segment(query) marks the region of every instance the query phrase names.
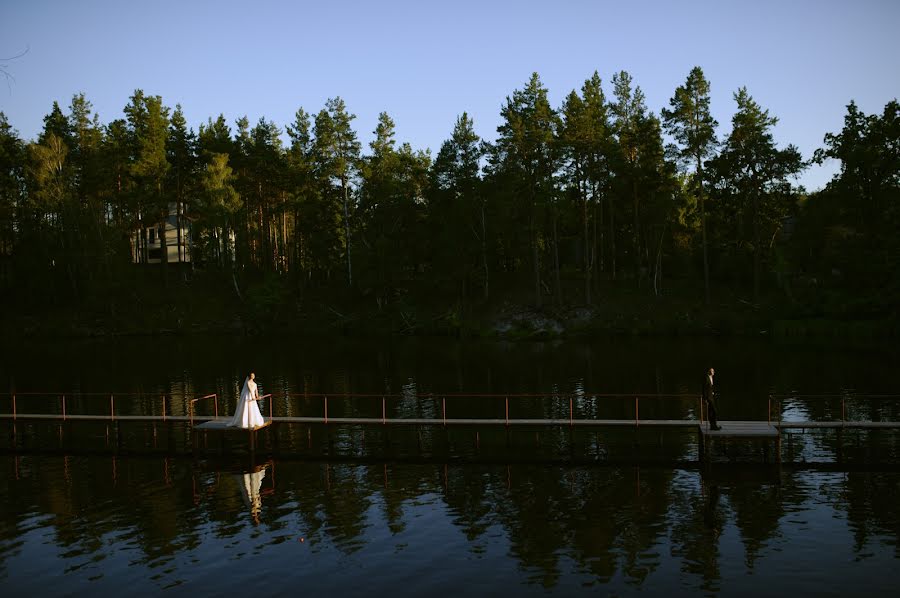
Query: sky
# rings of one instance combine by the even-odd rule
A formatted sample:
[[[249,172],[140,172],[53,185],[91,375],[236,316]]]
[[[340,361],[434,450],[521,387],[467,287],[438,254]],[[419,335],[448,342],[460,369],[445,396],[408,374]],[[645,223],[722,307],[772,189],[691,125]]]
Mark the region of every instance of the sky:
[[[900,0],[615,1],[559,0],[334,1],[83,1],[5,0],[0,4],[0,63],[12,78],[0,82],[0,109],[23,138],[35,139],[55,99],[66,109],[73,95],[83,91],[104,124],[118,117],[136,88],[161,97],[170,108],[180,103],[192,128],[222,113],[231,124],[245,114],[253,124],[263,117],[285,128],[300,107],[315,115],[330,97],[341,96],[354,115],[354,127],[367,150],[380,112],[386,111],[396,123],[396,140],[436,154],[461,112],[469,112],[479,136],[494,141],[503,101],[538,71],[555,107],[597,70],[610,97],[612,73],[626,69],[645,93],[648,107],[658,115],[692,68],[700,65],[711,85],[711,106],[721,140],[730,131],[735,91],[742,86],[779,121],[773,133],[780,148],[792,142],[809,159],[827,132],[839,132],[851,98],[866,113],[879,113],[900,91]],[[809,168],[797,181],[811,191],[823,187],[840,166],[833,162]]]

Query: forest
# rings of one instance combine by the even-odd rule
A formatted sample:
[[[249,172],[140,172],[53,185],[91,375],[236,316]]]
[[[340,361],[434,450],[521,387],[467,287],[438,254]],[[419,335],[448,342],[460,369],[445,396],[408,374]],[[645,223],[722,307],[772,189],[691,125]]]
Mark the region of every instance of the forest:
[[[850,100],[841,131],[827,133],[815,155],[803,157],[795,146],[778,147],[772,134],[779,120],[743,87],[733,93],[733,117],[724,128],[710,114],[710,83],[696,66],[657,113],[648,107],[640,87],[625,70],[614,74],[606,85],[596,72],[554,107],[537,72],[503,101],[495,141],[480,139],[471,116],[461,112],[435,155],[396,140],[393,118],[381,112],[370,147],[363,148],[353,127],[354,115],[338,96],[314,114],[300,107],[290,124],[211,117],[194,132],[179,106],[167,107],[162,98],[135,89],[120,118],[104,124],[84,94],[76,94],[65,111],[54,101],[36,140],[24,140],[0,111],[0,282],[6,323],[33,333],[59,331],[76,334],[183,332],[198,330],[386,331],[413,334],[489,335],[503,314],[525,311],[535,317],[516,320],[515,332],[540,332],[539,318],[578,312],[582,332],[752,332],[775,321],[874,322],[877,329],[897,332],[900,279],[900,106],[894,99],[878,114],[865,114]],[[160,263],[149,263],[148,231],[165,245],[164,222],[174,217],[186,237],[175,261],[163,246]],[[812,163],[838,160],[841,168],[824,189],[811,193],[796,184],[796,176]]]

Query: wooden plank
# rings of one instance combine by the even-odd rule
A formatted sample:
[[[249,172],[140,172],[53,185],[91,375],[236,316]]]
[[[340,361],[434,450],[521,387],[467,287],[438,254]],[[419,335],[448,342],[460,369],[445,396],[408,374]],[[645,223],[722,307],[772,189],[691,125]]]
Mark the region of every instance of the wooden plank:
[[[711,430],[708,423],[701,425],[700,430],[704,436],[717,437],[779,437],[779,430],[775,427],[767,422],[747,421],[719,421],[720,430]]]
[[[900,422],[888,421],[848,421],[844,422],[838,421],[783,421],[772,424],[781,429],[804,429],[808,428],[813,429],[895,429],[900,428]]]
[[[265,420],[265,423],[259,426],[251,428],[246,428],[234,427],[230,425],[230,419],[221,419],[208,421],[194,426],[194,430],[213,431],[227,431],[244,432],[255,431],[270,426],[273,422],[270,420]]]
[[[505,419],[491,418],[390,418],[339,417],[276,417],[266,420],[266,426],[275,423],[296,423],[319,424],[327,423],[359,425],[410,425],[519,426],[564,426],[613,427],[659,427],[688,428],[699,427],[704,434],[715,435],[776,435],[780,429],[900,429],[900,421],[781,421],[772,423],[756,421],[720,421],[723,431],[709,431],[707,422],[700,423],[695,420],[648,420],[620,419],[574,419],[562,418],[540,419],[518,418]],[[99,422],[122,421],[147,422],[196,422],[198,426],[206,423],[217,424],[207,429],[218,429],[222,422],[230,421],[230,417],[193,416],[166,415],[106,415],[62,414],[20,413],[2,413],[0,420],[91,421]]]

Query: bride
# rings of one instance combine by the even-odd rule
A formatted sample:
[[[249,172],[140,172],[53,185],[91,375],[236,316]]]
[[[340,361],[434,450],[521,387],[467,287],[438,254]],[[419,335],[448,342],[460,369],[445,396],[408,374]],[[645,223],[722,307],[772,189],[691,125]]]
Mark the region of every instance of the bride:
[[[238,403],[236,411],[229,425],[233,427],[246,428],[255,428],[261,426],[265,423],[258,406],[259,395],[257,385],[255,381],[255,375],[252,371],[244,382]]]

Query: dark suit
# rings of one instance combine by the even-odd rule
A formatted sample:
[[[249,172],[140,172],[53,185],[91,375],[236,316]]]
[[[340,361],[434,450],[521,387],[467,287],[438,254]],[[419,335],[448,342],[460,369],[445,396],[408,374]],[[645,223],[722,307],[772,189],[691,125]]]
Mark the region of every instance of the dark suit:
[[[702,397],[707,406],[707,413],[711,428],[717,427],[717,417],[714,385],[708,373],[704,377],[702,389]]]

